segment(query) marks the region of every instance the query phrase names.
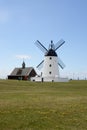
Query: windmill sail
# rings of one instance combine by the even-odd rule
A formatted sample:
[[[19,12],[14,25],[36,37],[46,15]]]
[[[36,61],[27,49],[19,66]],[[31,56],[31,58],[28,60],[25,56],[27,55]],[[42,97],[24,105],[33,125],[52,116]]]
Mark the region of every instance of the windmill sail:
[[[65,65],[62,60],[58,57],[58,65],[63,69],[64,69]]]
[[[55,51],[65,43],[66,42],[62,39],[56,43],[55,46]]]
[[[38,68],[40,70],[43,66],[43,64],[44,60],[35,68]]]
[[[44,53],[47,53],[49,51],[37,40],[35,43],[38,48]]]

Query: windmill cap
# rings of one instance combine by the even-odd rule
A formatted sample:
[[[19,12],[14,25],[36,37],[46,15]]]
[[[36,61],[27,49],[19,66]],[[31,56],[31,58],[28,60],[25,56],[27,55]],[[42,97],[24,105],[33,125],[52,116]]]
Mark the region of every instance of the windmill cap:
[[[55,50],[51,49],[49,49],[47,53],[46,52],[45,56],[57,56],[57,52],[56,54]]]

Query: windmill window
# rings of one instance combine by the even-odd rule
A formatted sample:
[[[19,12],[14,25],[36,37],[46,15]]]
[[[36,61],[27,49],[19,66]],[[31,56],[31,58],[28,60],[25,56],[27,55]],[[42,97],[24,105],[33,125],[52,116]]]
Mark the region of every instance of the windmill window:
[[[50,63],[49,67],[53,66],[51,65]]]
[[[51,72],[50,70],[49,74],[53,73]]]
[[[50,61],[52,58],[53,57],[50,57]]]

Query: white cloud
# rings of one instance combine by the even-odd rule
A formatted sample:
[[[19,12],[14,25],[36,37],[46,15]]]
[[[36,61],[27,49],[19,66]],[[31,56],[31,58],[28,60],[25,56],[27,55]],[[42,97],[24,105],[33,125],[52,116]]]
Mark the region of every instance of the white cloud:
[[[31,56],[27,55],[16,55],[16,58],[19,59],[31,59]]]

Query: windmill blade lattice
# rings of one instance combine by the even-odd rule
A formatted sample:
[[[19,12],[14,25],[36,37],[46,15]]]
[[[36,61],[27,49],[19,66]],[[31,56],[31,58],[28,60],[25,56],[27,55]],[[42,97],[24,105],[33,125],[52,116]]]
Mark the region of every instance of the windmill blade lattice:
[[[44,53],[47,53],[49,51],[37,40],[35,43],[38,48]]]
[[[62,39],[56,43],[55,46],[55,51],[65,43],[66,42]]]
[[[63,70],[65,67],[65,65],[62,60],[58,57],[58,64]]]
[[[35,68],[38,68],[40,70],[43,66],[44,60],[40,62],[40,64]]]

